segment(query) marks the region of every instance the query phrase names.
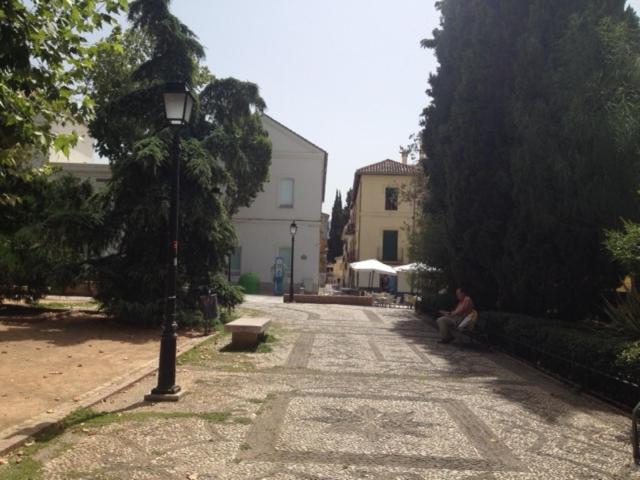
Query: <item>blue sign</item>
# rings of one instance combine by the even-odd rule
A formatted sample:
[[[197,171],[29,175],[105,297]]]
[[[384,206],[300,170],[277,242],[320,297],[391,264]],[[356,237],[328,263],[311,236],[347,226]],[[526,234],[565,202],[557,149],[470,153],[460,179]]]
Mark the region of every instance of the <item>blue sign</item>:
[[[284,257],[276,257],[273,272],[274,270],[274,276],[273,280],[274,286],[274,295],[283,295],[283,289],[285,270]]]

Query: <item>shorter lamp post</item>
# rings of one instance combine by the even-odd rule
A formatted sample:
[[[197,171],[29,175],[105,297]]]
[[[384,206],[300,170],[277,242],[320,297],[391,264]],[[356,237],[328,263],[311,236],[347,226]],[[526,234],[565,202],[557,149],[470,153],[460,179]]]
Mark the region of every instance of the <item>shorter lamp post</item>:
[[[291,242],[291,248],[290,271],[289,302],[293,304],[294,298],[294,256],[295,240],[295,236],[297,232],[297,226],[294,219],[290,226]]]
[[[163,332],[161,338],[157,386],[144,398],[148,401],[174,401],[178,400],[181,387],[176,384],[177,323],[176,319],[177,299],[178,233],[180,173],[180,127],[185,125],[189,122],[194,102],[194,98],[185,83],[168,83],[163,94],[166,120],[171,126],[175,126],[172,149],[173,173],[172,178],[169,221],[169,232],[167,286],[167,296],[165,300]]]

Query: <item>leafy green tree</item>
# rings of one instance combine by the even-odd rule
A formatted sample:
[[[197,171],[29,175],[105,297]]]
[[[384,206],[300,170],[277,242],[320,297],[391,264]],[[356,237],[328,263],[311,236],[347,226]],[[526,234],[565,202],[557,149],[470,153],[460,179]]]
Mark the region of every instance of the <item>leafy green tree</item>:
[[[640,274],[640,224],[626,221],[622,230],[611,230],[606,233],[605,245],[614,260],[620,264],[626,273],[637,279]]]
[[[33,302],[48,292],[50,288],[62,289],[85,275],[88,271],[87,240],[91,234],[101,224],[101,211],[89,183],[70,176],[60,176],[50,180],[46,174],[34,178],[27,182],[18,177],[13,177],[11,191],[20,196],[21,201],[14,205],[0,204],[0,216],[8,220],[0,225],[0,297],[19,297]]]
[[[611,230],[606,232],[605,245],[611,256],[623,269],[624,273],[631,279],[631,284],[623,283],[628,287],[626,292],[614,301],[606,300],[605,311],[611,320],[614,326],[636,339],[640,339],[640,290],[638,286],[638,277],[640,273],[640,224],[626,221],[622,230]]]
[[[340,191],[337,190],[332,209],[330,229],[329,234],[327,258],[328,262],[333,262],[337,256],[342,255],[343,251],[342,232],[348,217],[345,217],[342,201],[342,197]]]
[[[174,131],[166,125],[161,93],[166,82],[187,81],[199,96],[190,124],[181,129],[179,151],[181,165],[180,238],[178,284],[178,302],[184,313],[196,309],[198,295],[202,287],[214,287],[219,283],[214,274],[221,270],[236,241],[235,233],[230,217],[240,206],[249,206],[267,177],[271,153],[270,142],[261,122],[261,114],[265,106],[256,85],[232,79],[215,79],[201,63],[203,50],[195,35],[170,12],[168,0],[138,0],[131,3],[129,17],[133,28],[123,34],[125,47],[121,52],[113,51],[107,41],[99,47],[109,59],[109,66],[97,69],[90,80],[96,95],[96,118],[89,126],[101,154],[110,160],[112,175],[104,200],[106,209],[101,243],[96,243],[97,250],[109,252],[94,262],[98,283],[98,297],[107,311],[125,321],[149,324],[160,323],[165,289],[170,180],[172,175],[171,156]]]
[[[34,155],[39,154],[46,158],[51,147],[67,153],[77,139],[77,134],[57,134],[51,127],[56,124],[85,122],[92,112],[92,102],[82,80],[95,59],[95,48],[87,41],[86,36],[113,22],[116,14],[126,7],[126,0],[83,0],[70,2],[65,0],[0,0],[0,106],[0,203],[12,205],[22,200],[18,193],[10,189],[17,177],[27,182],[49,172],[32,163]]]
[[[50,287],[63,287],[74,281],[86,271],[86,240],[100,220],[99,210],[94,201],[90,185],[68,178],[50,178],[54,170],[45,162],[52,148],[67,153],[77,138],[76,133],[59,134],[53,126],[80,123],[91,117],[93,103],[82,79],[94,65],[97,50],[85,37],[116,20],[115,16],[126,7],[126,0],[70,1],[59,0],[0,0],[0,125],[0,296],[19,296],[34,300],[46,293]]]

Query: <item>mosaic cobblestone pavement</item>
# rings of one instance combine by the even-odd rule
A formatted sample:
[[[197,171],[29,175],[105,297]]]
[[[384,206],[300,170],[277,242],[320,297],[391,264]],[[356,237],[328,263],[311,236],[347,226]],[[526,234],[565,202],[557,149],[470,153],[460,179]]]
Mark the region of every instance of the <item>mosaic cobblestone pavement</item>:
[[[570,390],[500,354],[437,344],[436,332],[423,320],[404,310],[336,306],[286,305],[263,301],[247,305],[274,319],[276,342],[271,353],[237,353],[224,351],[226,337],[190,364],[179,366],[179,381],[188,392],[178,403],[147,405],[140,401],[155,381],[150,377],[101,405],[103,409],[123,413],[158,413],[68,432],[39,454],[46,479],[191,479],[374,480],[455,479],[613,479],[640,478],[632,465],[628,437],[629,419],[602,404],[573,394]],[[211,421],[201,412],[228,412],[225,421]]]

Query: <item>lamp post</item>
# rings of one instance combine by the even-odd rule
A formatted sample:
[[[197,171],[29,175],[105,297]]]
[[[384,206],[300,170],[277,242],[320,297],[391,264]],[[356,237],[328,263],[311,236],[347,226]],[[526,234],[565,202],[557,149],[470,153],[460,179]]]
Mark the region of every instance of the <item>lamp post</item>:
[[[174,401],[178,400],[181,389],[175,382],[176,372],[177,323],[176,319],[177,299],[177,290],[176,286],[178,259],[178,229],[179,207],[180,169],[180,128],[189,122],[194,101],[194,97],[185,83],[168,83],[165,88],[163,95],[166,121],[171,125],[175,127],[171,154],[173,171],[171,189],[169,224],[168,266],[164,315],[164,324],[161,339],[157,385],[144,399],[148,401]]]
[[[295,236],[297,232],[297,226],[294,219],[290,226],[291,242],[291,248],[290,271],[290,277],[289,302],[293,304],[294,298],[294,256],[295,240]]]
[[[632,449],[634,462],[636,465],[640,465],[640,404],[639,402],[633,410],[632,419]]]

